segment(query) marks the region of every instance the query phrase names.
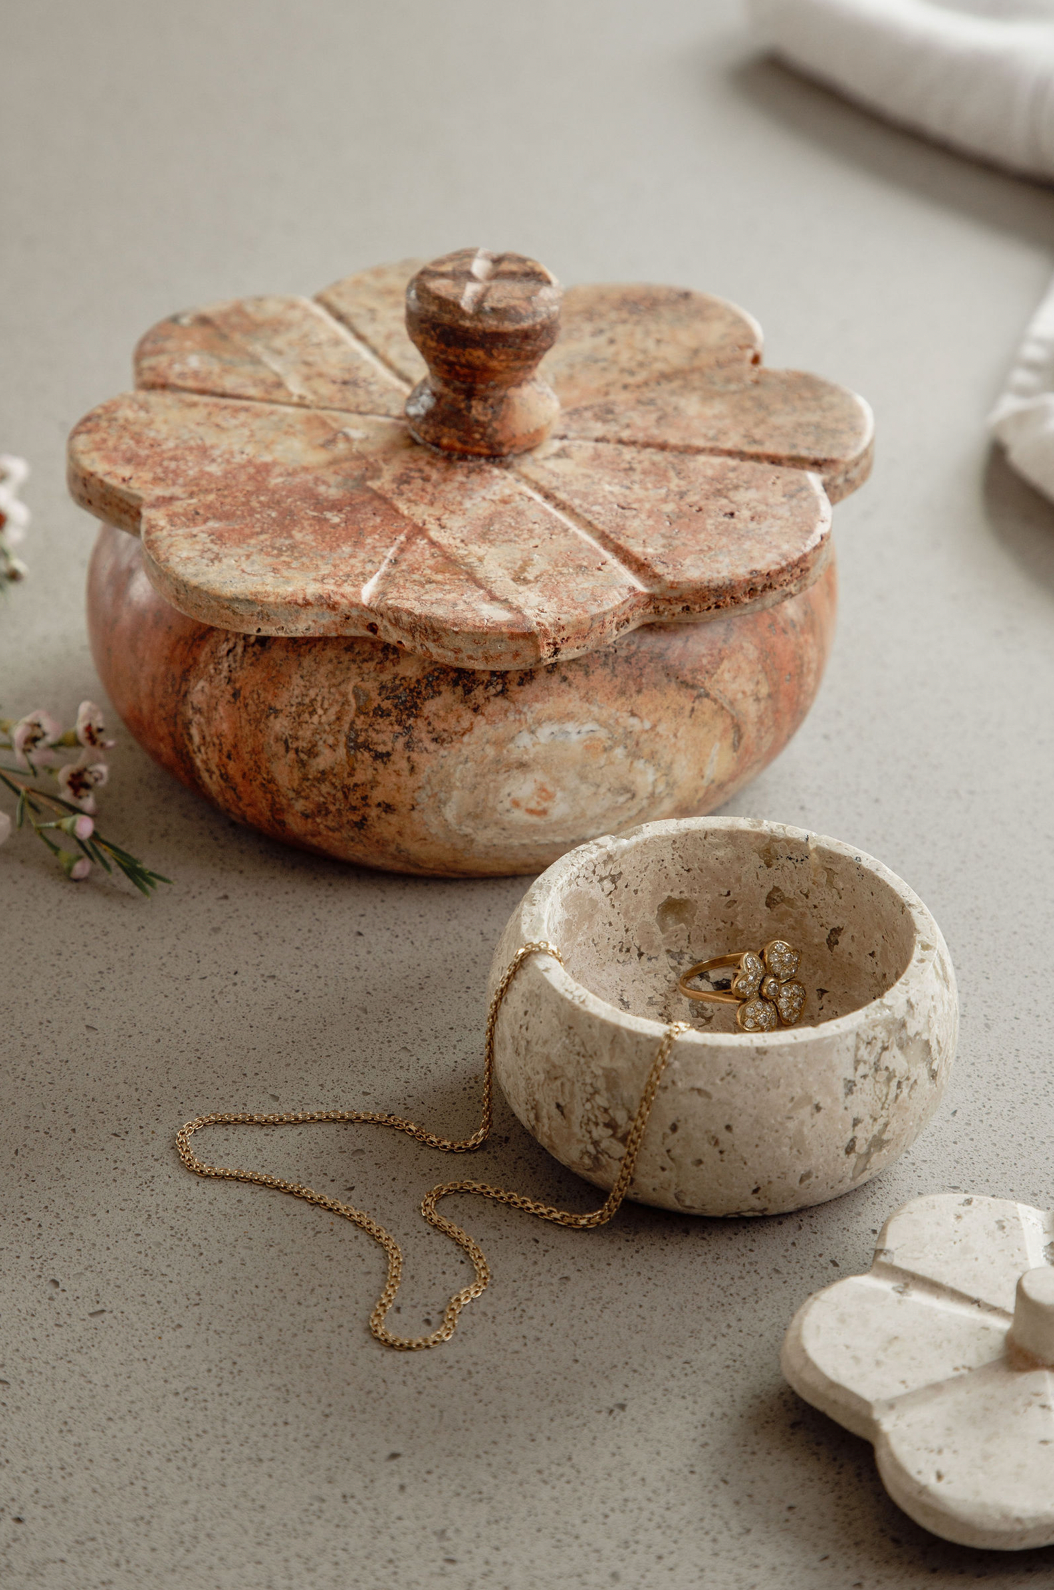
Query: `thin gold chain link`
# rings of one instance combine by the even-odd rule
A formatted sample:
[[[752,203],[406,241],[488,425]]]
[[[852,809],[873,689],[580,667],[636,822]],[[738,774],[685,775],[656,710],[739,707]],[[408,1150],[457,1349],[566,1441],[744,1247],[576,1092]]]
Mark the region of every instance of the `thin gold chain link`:
[[[452,1240],[469,1258],[476,1274],[473,1282],[449,1298],[441,1324],[427,1336],[410,1338],[393,1335],[384,1322],[401,1285],[403,1258],[398,1242],[370,1214],[303,1185],[261,1172],[211,1165],[197,1158],[189,1142],[194,1133],[210,1125],[255,1125],[266,1126],[335,1123],[373,1124],[400,1131],[430,1147],[453,1153],[471,1152],[485,1142],[492,1125],[494,1039],[498,1015],[507,992],[520,967],[534,954],[547,954],[564,965],[559,949],[545,941],[523,944],[504,972],[491,1001],[486,1026],[481,1124],[464,1140],[448,1140],[392,1113],[340,1110],[266,1114],[248,1113],[213,1113],[184,1123],[175,1140],[183,1165],[202,1177],[234,1180],[275,1189],[349,1221],[370,1235],[385,1251],[388,1263],[387,1282],[369,1318],[371,1332],[380,1343],[399,1351],[418,1351],[450,1340],[464,1306],[485,1291],[491,1275],[484,1254],[472,1236],[438,1212],[438,1201],[453,1193],[471,1193],[517,1208],[537,1217],[573,1229],[595,1229],[607,1223],[618,1210],[631,1183],[647,1123],[660,1080],[677,1037],[689,1027],[680,1021],[667,1027],[650,1070],[627,1140],[617,1179],[602,1207],[583,1215],[560,1210],[523,1195],[469,1179],[436,1185],[424,1198],[420,1212],[432,1227]]]

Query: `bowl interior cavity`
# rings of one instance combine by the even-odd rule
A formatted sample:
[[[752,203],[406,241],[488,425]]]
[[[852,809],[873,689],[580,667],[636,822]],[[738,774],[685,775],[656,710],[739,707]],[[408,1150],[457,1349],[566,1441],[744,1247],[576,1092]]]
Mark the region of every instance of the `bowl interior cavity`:
[[[772,831],[705,828],[644,835],[614,852],[586,857],[558,883],[549,911],[549,936],[560,946],[572,978],[618,1009],[663,1022],[684,1019],[700,1030],[735,1034],[735,1006],[692,1003],[676,992],[677,978],[693,963],[783,938],[802,952],[798,976],[808,992],[801,1028],[845,1016],[880,997],[905,971],[913,953],[916,931],[910,911],[895,891],[865,864],[828,847]]]

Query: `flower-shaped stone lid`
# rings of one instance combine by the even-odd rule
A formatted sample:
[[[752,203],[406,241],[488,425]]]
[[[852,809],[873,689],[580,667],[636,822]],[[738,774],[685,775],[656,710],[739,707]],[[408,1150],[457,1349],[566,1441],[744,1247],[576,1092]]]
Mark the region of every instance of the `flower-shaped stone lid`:
[[[871,467],[871,411],[854,393],[804,373],[762,369],[760,329],[750,316],[722,300],[669,287],[586,286],[561,292],[548,270],[520,256],[465,250],[422,268],[418,261],[380,267],[343,280],[314,298],[261,297],[173,316],[146,334],[135,353],[136,391],[99,406],[77,425],[70,440],[70,487],[77,501],[95,515],[142,537],[147,574],[164,598],[193,618],[230,630],[278,635],[371,635],[465,668],[509,669],[582,654],[645,622],[703,617],[778,600],[808,585],[826,562],[830,503],[858,486]]]
[[[880,1476],[892,1499],[916,1521],[943,1538],[970,1546],[1015,1550],[1054,1542],[1054,1213],[989,1197],[950,1194],[917,1198],[893,1214],[881,1233],[870,1272],[838,1281],[812,1297],[797,1314],[784,1341],[781,1368],[801,1397],[874,1444]]]

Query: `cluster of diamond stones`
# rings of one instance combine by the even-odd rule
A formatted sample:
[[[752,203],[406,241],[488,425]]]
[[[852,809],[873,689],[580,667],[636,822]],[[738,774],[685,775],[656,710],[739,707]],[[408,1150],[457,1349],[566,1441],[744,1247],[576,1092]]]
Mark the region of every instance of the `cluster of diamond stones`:
[[[746,1032],[771,1032],[779,1026],[792,1026],[799,1020],[805,1005],[806,988],[794,978],[800,962],[800,953],[784,941],[776,939],[766,944],[760,953],[745,952],[740,963],[740,970],[732,982],[731,991],[743,1001],[737,1012],[737,1025]]]

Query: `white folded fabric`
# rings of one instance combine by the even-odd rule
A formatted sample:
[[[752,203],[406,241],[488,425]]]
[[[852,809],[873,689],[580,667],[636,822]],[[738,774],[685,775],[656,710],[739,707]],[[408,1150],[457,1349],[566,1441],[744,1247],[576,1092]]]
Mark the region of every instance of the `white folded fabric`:
[[[754,25],[771,48],[800,69],[825,80],[882,114],[976,155],[1032,175],[1054,178],[1054,3],[1050,0],[1000,0],[954,5],[925,0],[747,0]]]
[[[1032,177],[1054,180],[1054,0],[747,0],[748,10],[763,41],[791,65],[823,81],[887,117],[969,153]],[[990,417],[992,432],[1005,446],[1011,463],[1032,483],[1054,500],[1054,283],[1028,329],[1005,390]]]
[[[1006,386],[989,418],[991,431],[1005,448],[1010,462],[1027,480],[1054,500],[1054,287],[1053,283],[1029,325]]]

